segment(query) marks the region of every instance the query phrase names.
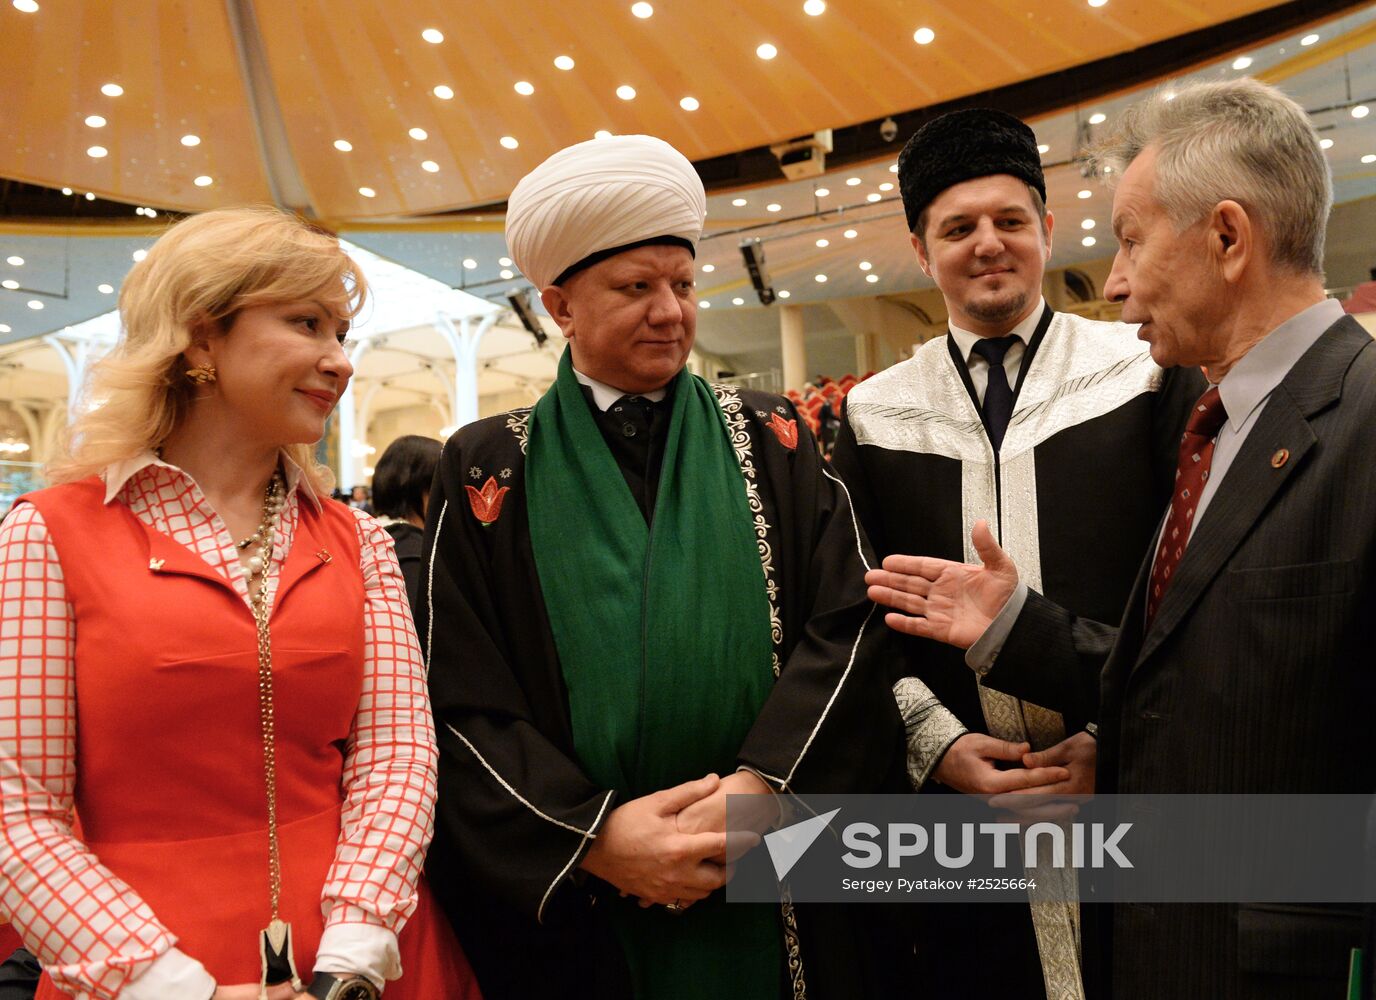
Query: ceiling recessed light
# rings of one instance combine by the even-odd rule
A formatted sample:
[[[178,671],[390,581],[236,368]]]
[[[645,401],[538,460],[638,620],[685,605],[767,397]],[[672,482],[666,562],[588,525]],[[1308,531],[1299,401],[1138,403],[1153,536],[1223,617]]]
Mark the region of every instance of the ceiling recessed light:
[[[1352,117],[1358,119],[1365,118],[1370,112],[1370,108],[1364,104],[1360,104],[1353,107],[1350,112]]]
[[[884,192],[891,192],[894,188],[894,184],[890,182],[884,182],[879,185],[879,191]]]
[[[509,150],[513,150],[519,147],[519,142],[515,137],[509,136],[503,136],[498,140],[501,146]]]
[[[1376,163],[1376,154],[1367,154],[1361,157],[1361,162],[1364,164]]]
[[[824,248],[829,246],[829,240],[825,238],[818,238],[815,245],[819,248]]]
[[[700,105],[698,100],[691,96],[686,96],[680,100],[679,104],[682,109],[686,111],[695,111],[699,109]]]
[[[1106,119],[1106,115],[1103,113],[1094,113],[1088,120],[1089,124],[1093,125],[1102,124]]]
[[[815,188],[814,195],[820,198],[828,197],[830,193],[829,189],[825,187]]]
[[[744,305],[744,299],[740,297],[736,297],[731,300],[733,305],[739,306]]]
[[[92,115],[85,118],[84,122],[88,127],[95,128],[102,128],[108,123],[104,117],[97,115]]]
[[[1329,138],[1325,138],[1320,141],[1321,148],[1325,150],[1331,149],[1335,141]]]
[[[478,265],[477,261],[472,258],[465,258],[462,262],[462,266],[466,269],[476,269]]]
[[[782,208],[781,204],[777,203],[771,203],[766,206],[766,211],[771,212],[779,212]]]
[[[101,92],[105,95],[111,97],[120,97],[124,92],[123,87],[116,83],[106,83],[101,88]]]
[[[826,3],[822,0],[807,0],[803,5],[803,9],[806,14],[810,16],[818,16],[825,12],[826,8]]]
[[[631,85],[622,85],[617,88],[616,93],[617,97],[625,101],[629,101],[634,100],[637,95],[636,91]]]
[[[777,297],[783,299],[788,299],[791,295],[791,291],[784,289],[786,290],[779,290],[777,293]]]
[[[1094,228],[1097,221],[1091,218],[1087,218],[1081,221],[1081,228],[1084,230],[1089,230]]]
[[[194,134],[186,134],[181,137],[180,142],[184,147],[193,147],[198,146],[201,142],[200,137]]]
[[[709,300],[701,300],[698,304],[701,308],[706,309],[711,308],[712,304]]]
[[[4,281],[0,281],[0,287],[10,290],[16,290],[20,288],[20,284],[17,280],[11,279],[5,279]]]
[[[451,100],[454,96],[454,91],[448,85],[439,85],[433,88],[433,92],[435,96],[443,100]]]
[[[103,294],[112,294],[114,290],[113,286],[107,283],[98,284],[98,291]]]
[[[508,269],[504,269],[499,272],[499,274],[502,279],[509,280],[513,279],[515,276],[514,272]]]
[[[428,139],[428,133],[424,129],[417,127],[409,129],[408,133],[411,138],[418,141],[424,141]]]
[[[0,324],[0,333],[8,333],[12,332],[12,328],[6,324]]]
[[[69,187],[64,187],[60,190],[62,190],[63,195],[67,196],[71,196],[74,190]]]
[[[647,2],[636,2],[631,7],[631,11],[636,18],[646,19],[650,18],[654,12],[653,6]]]
[[[499,260],[499,265],[503,267],[509,267],[513,266],[513,261],[508,257],[500,257]]]
[[[825,283],[828,279],[827,275],[823,273],[815,274],[814,280],[818,283]]]
[[[1050,151],[1050,145],[1042,143],[1038,145],[1038,153],[1044,155]]]
[[[757,47],[756,52],[757,56],[763,60],[773,60],[778,54],[778,50],[775,45],[766,42]]]
[[[613,134],[607,130],[597,130],[594,135],[594,139],[606,139],[611,138]]]
[[[85,200],[90,201],[96,200],[96,195],[92,192],[87,192],[84,196]]]
[[[890,173],[897,174],[898,172],[898,167],[897,163],[893,163],[888,168]]]
[[[845,183],[849,186],[857,186],[862,183],[861,177],[853,176],[848,178]]]
[[[441,44],[444,40],[444,36],[442,32],[435,28],[426,28],[421,33],[421,37],[426,41],[432,44]]]
[[[27,302],[28,308],[37,311],[44,309],[44,303],[39,300],[34,299]]]
[[[353,147],[349,141],[342,139],[336,139],[333,144],[336,149],[342,152],[348,152],[352,151]]]
[[[370,187],[365,186],[358,188],[358,193],[365,198],[374,198],[376,195],[376,191]]]
[[[13,6],[18,10],[25,13],[33,13],[39,11],[39,4],[34,0],[13,0]]]
[[[23,266],[25,262],[24,258],[16,255],[8,256],[6,262],[12,266]]]
[[[213,178],[208,175],[201,175],[194,178],[193,183],[199,187],[207,187],[213,185]]]
[[[134,251],[131,256],[134,262],[141,262],[147,257],[148,251],[145,249],[139,249]]]
[[[1244,70],[1250,67],[1253,63],[1253,59],[1248,56],[1240,56],[1233,61],[1232,66],[1233,70]]]
[[[426,160],[421,163],[421,168],[427,172],[434,173],[438,172],[440,169],[438,163],[432,160]]]
[[[874,274],[870,274],[866,276],[866,281],[870,283],[877,283],[880,279],[879,275]]]
[[[715,265],[710,263],[702,264],[702,269],[704,273],[711,273],[715,271]]]
[[[1109,0],[1088,0],[1088,5],[1094,8],[1104,7]]]
[[[934,41],[935,35],[934,31],[927,27],[921,27],[915,31],[913,38],[919,45],[926,45]]]
[[[530,82],[522,80],[515,83],[514,88],[517,93],[526,96],[532,95],[535,91],[535,87]]]
[[[869,193],[866,198],[867,202],[874,203],[881,201],[883,196],[877,192]]]
[[[1082,189],[1077,193],[1077,197],[1082,200],[1086,200],[1092,197],[1092,191],[1088,189]]]
[[[731,203],[734,207],[744,207],[748,204],[748,200],[744,198],[734,198]]]
[[[1321,36],[1316,33],[1310,33],[1301,38],[1300,43],[1301,46],[1309,46],[1319,41]]]
[[[559,55],[554,60],[554,65],[559,69],[565,71],[572,70],[575,66],[575,61],[570,57],[566,55]]]
[[[1084,247],[1092,247],[1098,242],[1094,236],[1090,235],[1083,238],[1081,242]]]
[[[89,157],[96,158],[105,158],[108,154],[108,150],[104,147],[97,145],[87,148],[86,152]]]
[[[846,229],[843,234],[844,238],[849,239],[854,239],[858,237],[858,231],[854,229]]]
[[[858,266],[860,270],[864,271],[868,271],[872,269],[872,263],[868,261],[861,261]]]

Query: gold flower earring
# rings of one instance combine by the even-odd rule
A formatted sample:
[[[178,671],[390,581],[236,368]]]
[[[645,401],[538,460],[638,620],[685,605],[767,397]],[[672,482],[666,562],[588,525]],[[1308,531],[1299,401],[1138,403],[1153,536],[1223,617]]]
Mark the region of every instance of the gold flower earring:
[[[186,377],[198,385],[205,385],[215,382],[217,377],[217,372],[215,368],[207,362],[201,364],[189,369],[185,372]]]

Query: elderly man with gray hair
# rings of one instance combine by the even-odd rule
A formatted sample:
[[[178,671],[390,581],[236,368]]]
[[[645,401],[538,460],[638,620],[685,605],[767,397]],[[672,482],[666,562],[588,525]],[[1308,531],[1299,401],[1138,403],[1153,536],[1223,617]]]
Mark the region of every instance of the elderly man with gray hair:
[[[899,556],[871,579],[917,632],[979,636],[990,624],[1013,624],[984,683],[1053,708],[1096,688],[1100,697],[1097,791],[1124,793],[1371,793],[1376,787],[1365,759],[1376,698],[1371,652],[1376,641],[1376,469],[1369,436],[1376,423],[1376,344],[1324,291],[1322,264],[1332,180],[1313,125],[1300,107],[1274,88],[1246,78],[1159,94],[1130,109],[1102,158],[1116,167],[1113,227],[1119,248],[1106,288],[1161,365],[1202,366],[1210,382],[1182,438],[1175,491],[1117,629],[1078,618],[1020,584],[1017,567],[987,534],[978,543],[982,567]],[[1315,998],[1338,996],[1361,932],[1357,914],[1341,906],[1221,905],[1115,906],[1112,930],[1112,996],[1165,998]],[[1081,691],[1069,690],[1078,669]]]

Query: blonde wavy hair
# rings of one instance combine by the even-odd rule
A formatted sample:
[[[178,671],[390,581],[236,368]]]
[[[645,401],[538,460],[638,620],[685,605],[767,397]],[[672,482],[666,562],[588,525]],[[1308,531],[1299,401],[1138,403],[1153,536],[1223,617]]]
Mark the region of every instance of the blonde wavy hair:
[[[237,314],[245,308],[310,298],[321,301],[343,319],[352,319],[360,312],[367,295],[366,279],[334,237],[274,207],[213,210],[181,221],[161,237],[125,279],[118,300],[122,331],[116,347],[92,368],[84,393],[88,409],[69,424],[47,469],[50,482],[67,482],[100,473],[105,467],[160,446],[183,421],[196,393],[183,354],[207,328],[219,334],[228,334]],[[315,461],[313,445],[302,443],[284,447],[316,491],[327,494],[334,484],[332,472]]]

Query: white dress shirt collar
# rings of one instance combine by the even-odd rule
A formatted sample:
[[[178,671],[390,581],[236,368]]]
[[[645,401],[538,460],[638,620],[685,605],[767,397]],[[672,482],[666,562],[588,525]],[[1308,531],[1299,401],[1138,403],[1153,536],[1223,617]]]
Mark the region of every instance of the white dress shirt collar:
[[[664,399],[667,394],[667,386],[647,392],[630,393],[594,379],[573,368],[574,374],[579,383],[587,387],[592,391],[594,402],[599,411],[605,412],[618,400],[627,395],[636,395],[653,402],[658,402]]]

